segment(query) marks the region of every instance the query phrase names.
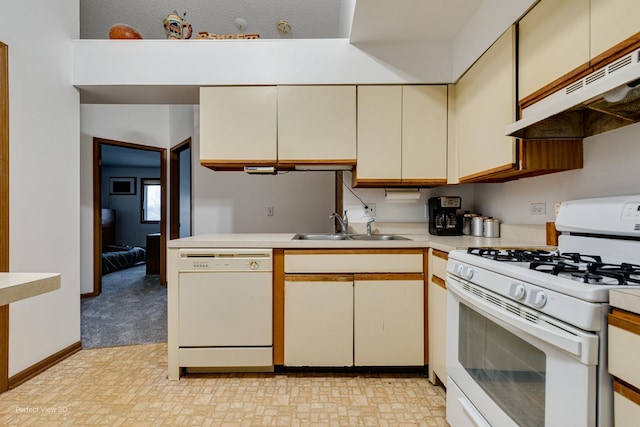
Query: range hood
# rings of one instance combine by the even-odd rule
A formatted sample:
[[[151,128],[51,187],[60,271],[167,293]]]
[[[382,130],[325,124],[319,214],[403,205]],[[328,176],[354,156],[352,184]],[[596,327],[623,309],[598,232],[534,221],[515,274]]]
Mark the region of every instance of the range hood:
[[[640,48],[618,59],[522,110],[522,119],[506,127],[506,135],[526,139],[580,139],[640,121]]]

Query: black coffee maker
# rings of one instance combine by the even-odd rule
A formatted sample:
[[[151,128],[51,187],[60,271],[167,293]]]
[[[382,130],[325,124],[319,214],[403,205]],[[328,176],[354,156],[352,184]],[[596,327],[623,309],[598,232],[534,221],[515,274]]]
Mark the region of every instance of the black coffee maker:
[[[442,196],[428,199],[428,211],[429,233],[433,235],[448,236],[457,236],[462,235],[462,218],[458,216],[458,212],[461,208],[461,197],[457,196],[449,197]]]

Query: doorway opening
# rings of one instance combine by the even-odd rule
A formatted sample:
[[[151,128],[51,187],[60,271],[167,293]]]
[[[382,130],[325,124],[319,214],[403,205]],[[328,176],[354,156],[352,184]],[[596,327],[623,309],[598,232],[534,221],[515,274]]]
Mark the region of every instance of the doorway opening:
[[[93,138],[93,201],[94,207],[93,234],[94,240],[93,255],[94,263],[92,292],[82,295],[82,342],[84,347],[96,347],[166,341],[166,270],[165,266],[166,218],[166,149],[119,141]]]
[[[188,138],[170,149],[170,155],[169,159],[170,167],[170,211],[169,238],[174,239],[191,236],[193,231],[192,222],[192,184],[191,161],[191,138]]]

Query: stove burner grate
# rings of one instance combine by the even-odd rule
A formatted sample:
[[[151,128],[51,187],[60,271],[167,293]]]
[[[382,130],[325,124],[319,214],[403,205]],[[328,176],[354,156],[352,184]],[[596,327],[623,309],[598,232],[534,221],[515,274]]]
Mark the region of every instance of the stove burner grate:
[[[601,257],[596,255],[589,255],[572,252],[563,253],[540,250],[534,250],[482,248],[471,247],[466,252],[474,255],[503,262],[513,262],[528,263],[530,269],[544,273],[565,277],[588,284],[611,285],[640,285],[640,266],[627,263],[615,264],[603,263]]]

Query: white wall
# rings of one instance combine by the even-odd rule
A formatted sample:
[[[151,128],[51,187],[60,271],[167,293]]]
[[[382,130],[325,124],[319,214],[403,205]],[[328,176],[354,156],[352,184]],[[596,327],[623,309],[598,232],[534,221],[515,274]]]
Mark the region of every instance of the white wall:
[[[519,180],[501,184],[476,184],[476,199],[479,210],[484,214],[499,217],[504,223],[519,224],[541,224],[555,220],[554,209],[555,203],[567,200],[616,195],[640,194],[640,182],[638,178],[638,161],[640,157],[640,124],[636,124],[584,139],[584,165],[583,169]],[[530,203],[546,203],[547,215],[529,215]]]
[[[79,291],[80,285],[79,176],[79,96],[71,81],[73,63],[71,41],[78,36],[79,5],[77,0],[35,0],[27,2],[2,1],[2,15],[10,18],[3,23],[0,40],[9,46],[10,208],[10,270],[17,272],[60,272],[63,286],[59,290],[10,305],[9,376],[13,375],[80,340],[80,310]],[[25,22],[30,28],[44,31],[26,31]]]
[[[343,201],[345,209],[349,211],[349,219],[353,222],[364,222],[362,215],[362,204],[357,197],[367,204],[374,203],[376,210],[375,222],[423,222],[427,221],[425,206],[430,197],[443,196],[460,196],[462,200],[462,210],[474,210],[475,194],[473,184],[451,185],[427,189],[420,189],[420,200],[413,202],[390,202],[385,199],[385,189],[351,188],[352,174],[347,172],[344,179],[345,184]]]

